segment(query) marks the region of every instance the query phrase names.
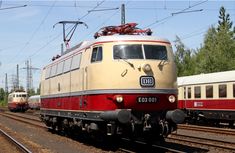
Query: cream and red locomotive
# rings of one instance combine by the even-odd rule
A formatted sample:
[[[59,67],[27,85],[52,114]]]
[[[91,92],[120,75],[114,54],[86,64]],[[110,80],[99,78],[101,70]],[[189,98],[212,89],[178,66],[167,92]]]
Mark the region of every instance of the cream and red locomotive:
[[[184,113],[177,109],[177,94],[176,71],[171,44],[168,40],[150,36],[151,32],[149,29],[145,30],[136,29],[136,24],[126,24],[119,26],[112,26],[103,28],[100,32],[95,34],[95,39],[91,41],[85,41],[74,47],[67,50],[65,54],[58,58],[53,60],[53,62],[43,68],[41,79],[41,112],[40,110],[41,119],[50,127],[57,130],[61,130],[78,128],[91,132],[102,132],[108,135],[124,134],[129,135],[134,134],[143,135],[147,133],[156,138],[166,135],[176,129],[176,124],[184,121]]]
[[[20,111],[25,112],[28,108],[28,96],[27,92],[20,91],[16,91],[11,93],[8,95],[8,109],[11,111]]]
[[[235,116],[235,70],[231,71],[228,71],[203,74],[181,77],[178,78],[178,82],[179,96],[178,95],[179,103],[179,108],[185,111],[187,115],[187,120],[191,122],[192,121],[196,122],[207,121],[205,122],[211,121],[215,125],[221,122],[226,122],[230,124],[230,126],[234,126]]]

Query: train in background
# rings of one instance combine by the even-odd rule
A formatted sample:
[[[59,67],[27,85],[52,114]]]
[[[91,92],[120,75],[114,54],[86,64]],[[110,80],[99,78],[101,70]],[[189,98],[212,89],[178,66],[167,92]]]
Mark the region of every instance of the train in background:
[[[200,121],[204,121],[208,122],[210,121],[217,125],[221,122],[227,122],[231,127],[234,125],[235,117],[235,70],[231,71],[228,71],[212,73],[196,75],[182,77],[178,77],[178,93],[179,91],[178,100],[178,107],[183,110],[184,110],[187,115],[187,120],[196,122]]]
[[[125,25],[104,27],[99,32],[94,35],[96,39],[89,41],[84,41],[72,48],[67,50],[64,54],[53,59],[51,63],[43,68],[41,78],[41,105],[40,116],[47,126],[58,131],[66,131],[79,130],[94,134],[115,135],[136,136],[151,137],[155,139],[162,138],[177,129],[177,123],[183,123],[185,115],[181,110],[177,109],[177,86],[176,67],[174,60],[171,43],[167,40],[151,36],[151,29],[143,30],[136,28],[136,23],[123,24]]]
[[[8,96],[8,109],[11,111],[17,112],[15,111],[25,112],[28,108],[28,96],[27,92],[21,91],[15,91],[11,93]]]
[[[34,96],[30,96],[28,99],[28,103],[29,109],[35,110],[39,110],[41,106],[41,102],[40,95],[32,95]]]

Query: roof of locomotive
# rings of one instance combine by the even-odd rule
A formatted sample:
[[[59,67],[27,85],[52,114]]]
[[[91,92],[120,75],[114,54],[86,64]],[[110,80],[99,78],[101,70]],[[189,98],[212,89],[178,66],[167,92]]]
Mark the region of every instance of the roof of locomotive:
[[[23,91],[14,91],[8,95],[13,94],[27,94],[27,92]]]
[[[62,57],[64,57],[65,57],[80,51],[81,50],[97,43],[115,42],[122,41],[136,41],[140,42],[143,41],[150,42],[154,42],[165,43],[170,44],[170,41],[166,39],[157,37],[156,36],[138,35],[111,35],[109,36],[103,36],[99,37],[96,39],[88,41],[84,41],[75,46],[71,48],[66,50],[60,58],[55,59],[52,63],[56,62],[57,61],[61,60]]]
[[[230,82],[235,81],[235,70],[231,70],[233,71],[216,72],[214,73],[202,74],[189,76],[179,77],[177,78],[178,86],[188,85],[192,85],[203,84],[215,83]]]
[[[157,37],[155,36],[139,35],[112,35],[110,36],[102,36],[94,40],[94,42],[105,42],[114,41],[118,41],[133,40],[133,41],[137,40],[140,41],[138,40],[147,41],[157,41],[161,42],[170,43],[169,40],[162,38]]]

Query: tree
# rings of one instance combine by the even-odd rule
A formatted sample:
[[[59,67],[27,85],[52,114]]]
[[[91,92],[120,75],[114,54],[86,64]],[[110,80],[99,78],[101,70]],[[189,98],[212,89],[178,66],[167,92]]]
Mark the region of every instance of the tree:
[[[190,75],[194,74],[195,63],[194,62],[193,50],[187,49],[186,48],[184,44],[183,44],[181,40],[177,35],[176,38],[175,45],[176,49],[175,56],[175,60],[177,68],[177,76],[183,76]]]
[[[199,51],[197,57],[197,67],[195,71],[197,73],[208,73],[222,71],[233,70],[235,67],[235,46],[234,35],[234,31],[232,28],[232,23],[230,20],[230,16],[226,12],[225,8],[221,6],[219,14],[219,19],[217,28],[213,27],[213,26],[209,28],[206,35],[205,36],[204,40],[204,44]]]
[[[0,101],[3,101],[5,97],[5,92],[3,88],[0,88]]]

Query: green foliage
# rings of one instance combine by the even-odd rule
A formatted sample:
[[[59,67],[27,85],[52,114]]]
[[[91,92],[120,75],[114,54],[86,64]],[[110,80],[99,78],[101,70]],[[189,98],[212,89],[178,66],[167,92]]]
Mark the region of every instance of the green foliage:
[[[195,56],[193,54],[193,50],[187,49],[186,49],[184,44],[182,42],[178,36],[176,36],[175,46],[176,48],[175,56],[175,60],[177,68],[177,76],[181,76],[190,75],[194,73],[195,66],[194,62],[195,60]]]
[[[177,36],[176,41],[176,47],[177,51],[175,53],[176,62],[178,70],[178,76],[182,76],[203,73],[207,73],[223,71],[234,70],[235,68],[235,31],[230,20],[230,16],[226,12],[225,8],[221,7],[219,14],[219,19],[217,27],[211,26],[208,30],[204,38],[204,43],[200,49],[194,54],[192,50],[186,49],[184,45]]]

